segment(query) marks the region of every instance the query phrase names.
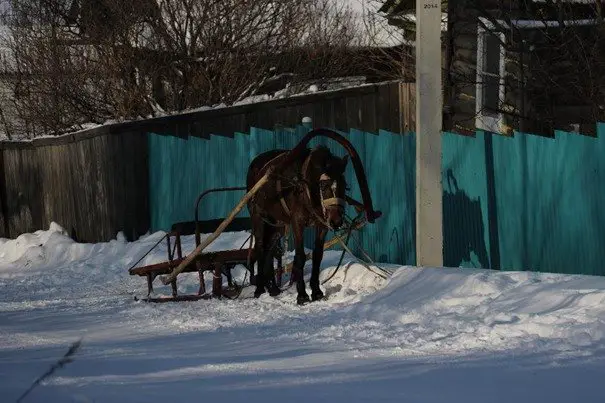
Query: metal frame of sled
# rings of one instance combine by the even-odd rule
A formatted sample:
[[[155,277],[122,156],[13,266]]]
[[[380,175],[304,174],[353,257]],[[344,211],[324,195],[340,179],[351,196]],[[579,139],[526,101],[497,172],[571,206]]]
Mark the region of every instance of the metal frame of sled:
[[[206,232],[209,227],[216,226],[216,222],[221,220],[211,220],[199,221],[198,209],[202,199],[212,193],[230,191],[245,190],[245,187],[229,187],[227,188],[215,188],[204,191],[198,197],[195,204],[195,220],[191,222],[183,222],[172,224],[172,230],[165,235],[168,255],[168,260],[163,262],[129,269],[129,274],[146,277],[148,292],[147,297],[140,299],[147,302],[189,301],[225,296],[230,297],[237,291],[233,286],[231,275],[231,269],[237,265],[244,265],[252,274],[252,268],[255,262],[254,248],[244,248],[246,241],[240,249],[207,252],[197,255],[193,261],[185,266],[182,273],[198,273],[199,281],[199,288],[197,294],[178,295],[176,277],[170,282],[173,296],[152,298],[153,282],[157,276],[171,274],[186,258],[182,252],[181,236],[195,234],[196,247],[201,243],[201,233]],[[250,230],[249,219],[240,218],[233,221],[225,230]],[[212,290],[210,295],[206,293],[204,274],[207,270],[213,273]],[[227,275],[229,289],[224,289],[222,285],[222,275]],[[152,250],[160,244],[158,242]]]

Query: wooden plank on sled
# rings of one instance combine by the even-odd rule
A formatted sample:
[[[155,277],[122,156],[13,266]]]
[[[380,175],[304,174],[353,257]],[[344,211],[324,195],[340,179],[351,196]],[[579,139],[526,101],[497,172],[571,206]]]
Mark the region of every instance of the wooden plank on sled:
[[[178,275],[181,272],[210,244],[217,238],[234,219],[239,212],[245,207],[247,203],[268,181],[273,172],[270,168],[265,175],[250,189],[237,205],[223,221],[219,227],[199,245],[198,245],[194,251],[169,274],[160,278],[163,284],[166,285],[173,281]]]
[[[207,293],[202,294],[190,294],[171,296],[165,296],[149,297],[141,298],[135,297],[135,301],[149,302],[154,303],[179,302],[190,302],[202,300],[209,300],[215,297],[215,295]],[[223,288],[220,293],[220,296],[224,296],[228,298],[234,298],[239,294],[240,290],[236,288]]]
[[[201,295],[195,294],[191,294],[189,295],[165,296],[140,298],[136,297],[135,298],[136,301],[149,302],[157,303],[174,302],[193,301],[197,301],[203,299],[207,300],[212,298],[212,295],[208,294]]]
[[[234,250],[227,250],[203,253],[195,257],[181,272],[198,272],[197,264],[200,264],[204,270],[212,270],[214,262],[225,265],[243,264],[247,264],[249,249],[238,249]],[[134,275],[145,276],[149,274],[160,275],[168,274],[172,273],[172,270],[188,258],[183,256],[183,258],[165,262],[134,268],[129,270],[129,275]]]

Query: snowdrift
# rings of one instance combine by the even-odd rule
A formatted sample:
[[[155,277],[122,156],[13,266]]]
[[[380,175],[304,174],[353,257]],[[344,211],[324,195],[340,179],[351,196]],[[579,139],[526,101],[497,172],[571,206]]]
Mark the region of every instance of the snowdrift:
[[[161,304],[137,303],[133,297],[147,292],[143,279],[128,275],[127,269],[165,234],[158,231],[129,244],[121,235],[109,243],[79,244],[72,241],[61,227],[53,223],[48,230],[0,241],[0,387],[13,401],[79,337],[84,341],[75,361],[34,391],[28,401],[160,401],[174,396],[176,386],[180,398],[196,398],[200,393],[233,401],[265,400],[270,394],[296,401],[327,397],[335,401],[366,401],[370,399],[405,401],[452,401],[452,392],[464,397],[461,401],[537,401],[547,396],[550,401],[600,401],[605,341],[605,278],[589,276],[444,268],[399,267],[381,263],[395,273],[385,281],[347,255],[340,270],[323,288],[327,299],[301,307],[296,305],[294,286],[275,299],[265,294],[258,299],[251,298],[252,288],[246,289],[239,300],[217,300]],[[226,233],[210,246],[211,250],[239,248],[249,235],[245,232]],[[327,252],[320,276],[321,282],[332,274],[341,252]],[[194,275],[179,275],[179,292],[195,292],[197,279]],[[139,263],[143,265],[165,260],[165,245]],[[487,369],[502,381],[477,386],[474,378],[487,376]],[[194,249],[193,237],[185,237],[183,247],[185,254]],[[564,380],[581,372],[582,387]],[[235,281],[245,280],[244,268],[235,268]],[[530,392],[521,394],[507,382],[529,388]],[[527,371],[543,371],[529,384]],[[156,292],[168,295],[170,290],[156,282]]]

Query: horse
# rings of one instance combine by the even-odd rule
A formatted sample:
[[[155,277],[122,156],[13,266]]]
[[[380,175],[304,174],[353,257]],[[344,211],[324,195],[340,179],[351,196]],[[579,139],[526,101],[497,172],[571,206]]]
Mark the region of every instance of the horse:
[[[349,156],[341,157],[333,155],[327,147],[319,145],[311,149],[305,147],[288,166],[273,174],[272,178],[247,204],[251,220],[251,227],[257,266],[256,287],[254,295],[257,298],[268,290],[270,296],[278,296],[282,290],[276,284],[273,266],[274,251],[287,226],[291,229],[295,245],[295,254],[291,279],[296,282],[297,294],[297,301],[299,305],[322,299],[324,295],[320,288],[319,279],[319,267],[323,257],[325,236],[329,230],[337,230],[343,225],[344,219],[346,183],[345,172]],[[247,175],[247,190],[251,189],[270,167],[276,167],[289,151],[277,149],[262,153],[255,157],[250,164]],[[315,227],[315,240],[312,255],[312,271],[310,280],[311,298],[307,295],[303,272],[306,259],[303,240],[304,229],[308,227]]]

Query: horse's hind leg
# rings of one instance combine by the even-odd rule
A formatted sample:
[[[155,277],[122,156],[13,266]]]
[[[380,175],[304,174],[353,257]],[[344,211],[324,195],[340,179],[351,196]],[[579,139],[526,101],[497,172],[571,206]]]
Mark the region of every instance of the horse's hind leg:
[[[304,226],[297,223],[293,223],[292,227],[295,245],[295,256],[294,258],[292,275],[296,279],[297,295],[297,304],[304,304],[311,301],[306,292],[304,278],[304,267],[306,259],[304,248],[304,241],[303,236]]]
[[[266,250],[264,266],[264,277],[267,284],[267,288],[271,296],[278,296],[281,292],[280,288],[277,286],[275,278],[275,272],[273,264],[275,252],[279,245],[278,245],[280,234],[276,231],[274,227],[269,227],[265,227],[266,243]]]

